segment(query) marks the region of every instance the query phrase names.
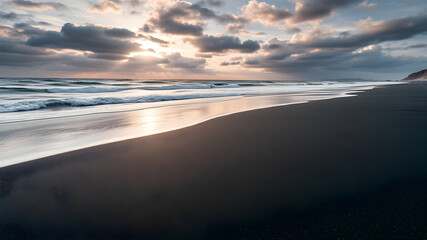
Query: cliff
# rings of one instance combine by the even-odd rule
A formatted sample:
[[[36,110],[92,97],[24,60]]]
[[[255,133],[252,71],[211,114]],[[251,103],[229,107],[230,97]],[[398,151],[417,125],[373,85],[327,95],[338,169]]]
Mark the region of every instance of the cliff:
[[[427,80],[427,69],[424,69],[424,70],[414,73],[411,74],[407,77],[402,80]]]

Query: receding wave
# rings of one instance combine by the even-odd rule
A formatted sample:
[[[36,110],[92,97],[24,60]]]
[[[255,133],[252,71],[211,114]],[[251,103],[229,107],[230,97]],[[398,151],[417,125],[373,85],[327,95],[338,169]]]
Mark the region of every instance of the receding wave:
[[[109,97],[87,98],[54,99],[35,101],[25,101],[9,104],[0,104],[0,113],[13,112],[23,111],[27,111],[65,106],[78,107],[101,105],[114,104],[136,103],[153,102],[176,100],[192,99],[199,98],[207,98],[242,95],[241,94],[234,94],[194,94],[175,96],[159,95],[117,98],[119,97]]]
[[[141,83],[156,84],[161,84],[166,82],[164,81],[142,81]]]
[[[103,88],[91,87],[87,87],[85,88],[57,88],[47,89],[46,91],[50,93],[90,93],[109,92],[115,92],[127,90],[131,89],[133,88]]]
[[[67,87],[71,85],[68,83],[57,83],[53,82],[55,83],[49,83],[46,85],[51,86],[56,86]]]
[[[0,90],[5,90],[9,92],[9,91],[12,92],[43,92],[47,91],[45,89],[33,88],[17,87],[0,87]]]
[[[99,86],[77,87],[72,87],[67,83],[56,82],[56,83],[47,84],[53,86],[60,86],[57,88],[45,88],[13,87],[0,87],[0,90],[3,90],[13,92],[36,92],[59,93],[100,93],[117,92],[131,90],[145,90],[149,91],[166,90],[191,90],[204,89],[227,88],[255,87],[270,86],[290,86],[313,85],[325,85],[329,83],[325,83],[252,83],[225,83],[221,82],[213,83],[185,84],[168,85],[140,86],[136,86],[132,84],[107,84],[89,81],[75,81],[70,84],[79,84],[86,85],[96,84]],[[98,85],[103,85],[106,87],[101,87]]]
[[[57,78],[59,79],[52,78],[54,79],[47,78],[45,79],[41,78],[43,79],[39,79],[35,78],[34,80],[39,80],[47,82],[60,82],[64,79]]]
[[[260,86],[266,86],[263,84],[238,84],[216,83],[211,84],[207,84],[187,85],[172,85],[152,86],[134,87],[116,88],[112,87],[108,88],[90,87],[80,88],[56,88],[46,89],[46,92],[53,93],[93,93],[112,92],[116,92],[130,90],[172,90],[199,89],[222,88],[237,88],[241,87]]]
[[[30,80],[16,80],[20,83],[31,83],[29,84],[33,83],[37,83],[40,81]]]
[[[169,90],[188,89],[200,89],[219,88],[235,88],[240,86],[237,84],[199,84],[195,85],[178,85],[158,86],[152,86],[142,87],[138,89],[151,90]]]
[[[71,84],[86,85],[101,85],[104,83],[93,81],[73,81],[75,82],[71,82]]]

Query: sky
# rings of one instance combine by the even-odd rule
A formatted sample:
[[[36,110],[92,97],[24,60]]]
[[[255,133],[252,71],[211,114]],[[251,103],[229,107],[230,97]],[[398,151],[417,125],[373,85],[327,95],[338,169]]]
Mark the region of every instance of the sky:
[[[200,0],[188,1],[166,0],[73,0],[51,1],[21,0],[0,0],[0,77],[70,77],[99,78],[166,79],[316,80],[333,79],[400,79],[413,72],[427,68],[427,2],[423,0],[274,0],[267,1],[253,0]]]

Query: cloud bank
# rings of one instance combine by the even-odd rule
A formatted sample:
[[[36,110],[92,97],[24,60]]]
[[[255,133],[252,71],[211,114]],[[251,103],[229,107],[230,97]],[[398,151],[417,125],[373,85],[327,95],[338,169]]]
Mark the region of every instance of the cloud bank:
[[[405,8],[405,3],[395,2],[404,14],[397,16],[395,12],[387,15],[384,8],[388,6],[384,1],[348,0],[293,0],[273,3],[269,1],[253,0],[243,2],[236,8],[236,3],[218,0],[183,1],[175,0],[99,0],[88,2],[76,1],[76,5],[71,7],[58,2],[44,1],[14,0],[3,3],[4,8],[0,12],[0,70],[7,74],[43,71],[47,74],[51,72],[73,73],[89,73],[134,75],[150,73],[154,75],[193,76],[203,77],[228,76],[235,74],[236,78],[254,77],[289,78],[293,76],[315,78],[349,72],[359,74],[384,73],[404,71],[403,75],[427,64],[425,38],[427,31],[427,15],[423,13],[413,13],[413,8]],[[414,0],[414,4],[422,7],[421,0]],[[341,13],[352,13],[345,16]]]

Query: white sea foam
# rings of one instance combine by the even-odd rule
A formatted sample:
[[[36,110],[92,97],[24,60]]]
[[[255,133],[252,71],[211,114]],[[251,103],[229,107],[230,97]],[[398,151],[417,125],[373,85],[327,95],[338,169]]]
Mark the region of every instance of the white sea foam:
[[[121,88],[115,87],[103,88],[95,87],[73,88],[56,88],[46,89],[46,92],[53,93],[92,93],[113,92],[117,92],[129,90],[176,90],[183,89],[181,90],[188,89],[200,89],[223,88],[234,88],[254,86],[267,86],[264,84],[198,84],[196,85],[171,85],[153,86],[133,87]]]
[[[73,88],[51,88],[46,91],[48,95],[40,95],[41,90],[39,86],[33,88],[37,90],[31,95],[25,95],[29,99],[12,98],[12,100],[4,101],[0,104],[0,113],[27,111],[51,108],[66,107],[83,107],[101,105],[139,103],[189,99],[209,98],[251,95],[276,94],[298,92],[322,90],[326,89],[389,84],[388,82],[369,82],[347,83],[323,82],[315,83],[218,83],[196,84],[176,84],[156,86],[144,86],[124,88],[103,88],[95,87]],[[12,91],[27,91],[32,88],[17,88]],[[126,90],[137,90],[130,93],[118,93]],[[158,90],[164,90],[162,93]]]
[[[0,104],[0,113],[35,110],[52,107],[71,106],[77,107],[82,106],[90,106],[99,105],[114,104],[137,103],[152,102],[165,101],[178,100],[200,98],[211,98],[227,96],[240,95],[238,94],[230,94],[226,95],[222,94],[191,94],[189,95],[181,95],[177,96],[159,95],[146,96],[134,97],[126,97],[122,98],[116,97],[83,98],[69,99],[54,99],[35,101],[25,101],[9,104]]]

